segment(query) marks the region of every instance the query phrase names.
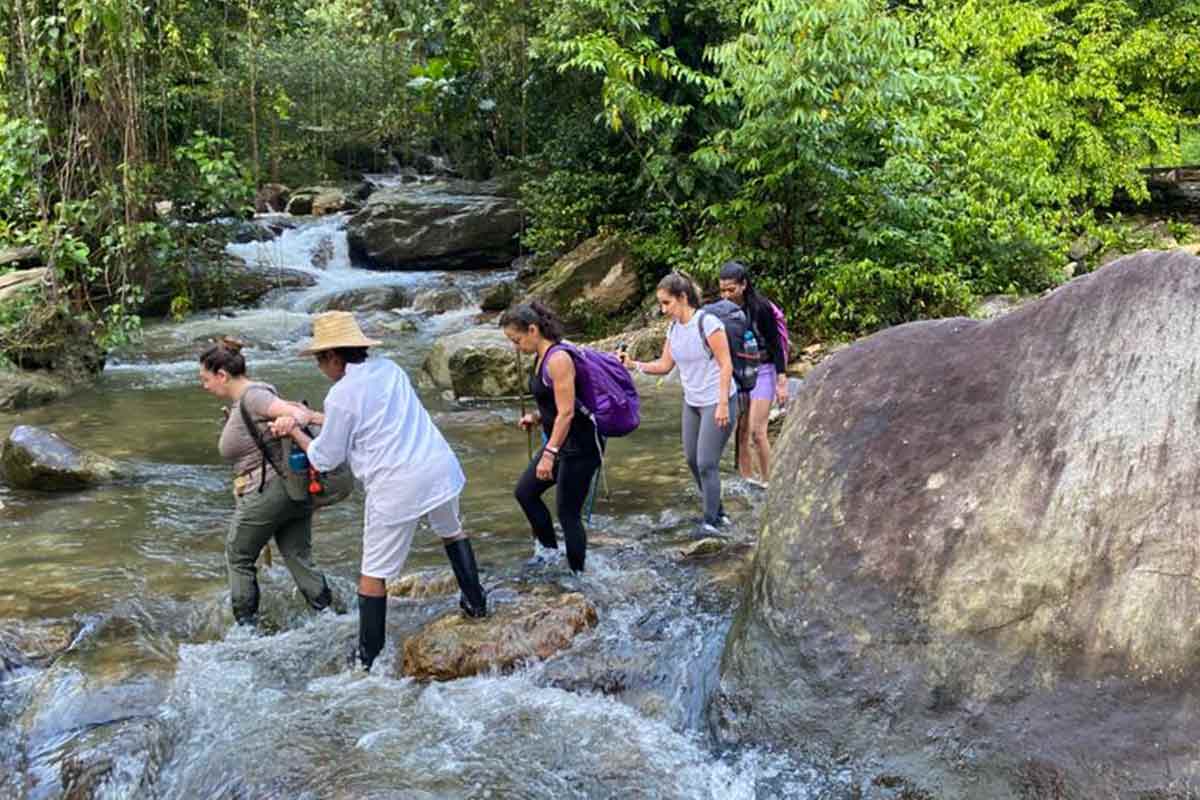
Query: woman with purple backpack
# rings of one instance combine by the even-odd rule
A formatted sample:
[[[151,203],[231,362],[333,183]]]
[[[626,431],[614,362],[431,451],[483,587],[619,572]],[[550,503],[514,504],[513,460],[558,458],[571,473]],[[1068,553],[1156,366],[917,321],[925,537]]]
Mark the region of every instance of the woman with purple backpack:
[[[719,289],[722,297],[742,307],[758,342],[761,360],[757,381],[749,393],[748,410],[739,418],[736,435],[737,465],[740,474],[749,482],[764,488],[769,479],[770,459],[770,445],[768,435],[769,412],[773,399],[783,408],[788,398],[788,387],[786,374],[788,342],[782,314],[776,305],[755,290],[747,268],[739,262],[731,261],[724,264],[719,274]],[[756,449],[761,481],[755,480],[750,449],[751,441]]]
[[[552,486],[556,486],[556,507],[565,542],[568,565],[574,574],[584,571],[587,540],[583,519],[583,510],[594,476],[601,465],[604,441],[592,419],[585,413],[577,413],[577,369],[569,346],[563,343],[564,325],[551,310],[537,300],[510,307],[500,318],[500,328],[521,353],[535,354],[535,361],[528,385],[538,411],[523,416],[518,424],[526,430],[540,423],[546,441],[517,483],[515,496],[530,523],[535,541],[530,567],[556,562],[560,556],[552,518],[541,496]]]

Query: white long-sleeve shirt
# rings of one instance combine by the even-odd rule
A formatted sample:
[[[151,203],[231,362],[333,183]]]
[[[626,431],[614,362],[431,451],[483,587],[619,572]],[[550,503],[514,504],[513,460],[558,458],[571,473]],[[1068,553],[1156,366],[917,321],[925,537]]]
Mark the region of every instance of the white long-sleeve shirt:
[[[463,492],[466,480],[458,460],[416,394],[405,371],[387,358],[371,358],[360,364],[347,364],[345,375],[332,386],[324,401],[325,424],[308,449],[308,460],[318,471],[328,471],[348,460],[352,472],[365,485],[369,513],[384,514],[394,522],[417,518]]]

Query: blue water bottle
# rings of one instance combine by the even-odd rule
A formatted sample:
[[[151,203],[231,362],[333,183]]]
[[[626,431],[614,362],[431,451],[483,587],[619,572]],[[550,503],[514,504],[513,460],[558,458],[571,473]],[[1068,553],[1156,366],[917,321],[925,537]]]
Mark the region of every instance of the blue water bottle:
[[[307,473],[309,462],[305,452],[298,447],[293,447],[288,457],[289,468],[296,473]]]
[[[752,329],[748,328],[744,332],[743,351],[743,355],[747,361],[755,363],[759,362],[759,351],[756,337]]]

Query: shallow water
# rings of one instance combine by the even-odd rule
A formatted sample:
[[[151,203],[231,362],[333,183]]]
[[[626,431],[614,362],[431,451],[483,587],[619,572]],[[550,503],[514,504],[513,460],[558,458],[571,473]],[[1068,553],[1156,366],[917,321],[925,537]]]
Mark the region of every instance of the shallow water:
[[[0,435],[17,423],[47,426],[80,445],[128,462],[132,478],[87,492],[45,495],[0,488],[0,619],[70,620],[80,628],[71,649],[51,666],[0,670],[0,797],[52,798],[89,779],[87,797],[280,797],[299,798],[824,797],[844,789],[838,779],[760,750],[717,752],[708,733],[705,710],[734,601],[708,592],[704,572],[673,557],[699,504],[677,444],[679,389],[672,383],[644,383],[644,421],[635,436],[611,442],[607,460],[611,497],[596,502],[588,574],[580,588],[599,609],[601,623],[563,655],[517,672],[428,685],[397,677],[396,641],[431,618],[454,611],[454,597],[390,603],[388,648],[369,677],[348,670],[345,659],[357,631],[355,614],[309,613],[281,565],[262,572],[264,630],[253,635],[232,627],[222,547],[231,507],[229,471],[216,454],[221,405],[198,387],[195,358],[207,339],[224,333],[244,338],[252,377],[273,382],[285,396],[319,402],[329,386],[309,359],[294,354],[308,328],[311,303],[345,288],[392,282],[416,289],[444,284],[441,273],[373,273],[353,268],[346,259],[340,218],[306,221],[271,244],[230,247],[268,269],[273,258],[294,266],[330,237],[335,255],[312,288],[274,296],[264,308],[147,327],[143,344],[116,355],[95,387],[55,406],[0,418]],[[469,477],[461,504],[485,580],[501,603],[522,586],[520,565],[531,549],[528,528],[510,493],[528,458],[526,435],[512,426],[520,411],[514,401],[464,408],[433,389],[420,390]],[[338,607],[353,609],[361,524],[361,496],[318,513],[314,527],[314,559],[331,577]],[[477,308],[433,317],[414,316],[416,332],[390,335],[381,350],[416,376],[434,338],[470,324]],[[406,571],[445,567],[442,547],[428,531],[418,534]],[[746,488],[731,480],[726,492],[743,540],[752,540],[753,518]],[[471,293],[512,273],[454,273],[453,280]]]

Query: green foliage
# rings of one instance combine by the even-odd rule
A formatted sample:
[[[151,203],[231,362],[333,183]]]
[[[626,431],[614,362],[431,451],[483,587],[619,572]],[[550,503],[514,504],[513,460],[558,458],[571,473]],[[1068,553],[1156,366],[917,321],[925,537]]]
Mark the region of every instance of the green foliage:
[[[804,299],[804,308],[815,333],[825,336],[867,332],[886,326],[923,318],[965,314],[969,310],[973,296],[970,288],[957,276],[949,272],[926,272],[917,267],[888,267],[866,260],[849,263],[841,263],[821,272]]]
[[[596,231],[609,205],[608,200],[620,191],[620,176],[600,173],[557,170],[543,177],[530,179],[522,185],[521,201],[528,213],[528,226],[522,239],[523,245],[537,253],[560,254],[569,250]]]
[[[187,142],[176,149],[177,170],[175,195],[178,211],[187,218],[204,219],[227,215],[241,216],[252,211],[253,189],[252,181],[237,158],[232,145],[228,140],[197,130]]]

